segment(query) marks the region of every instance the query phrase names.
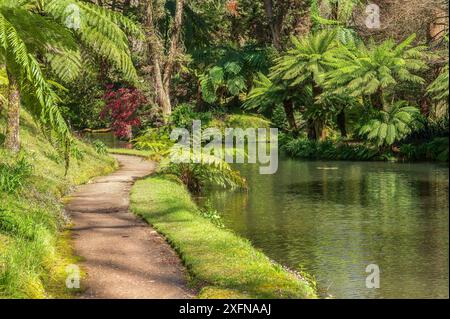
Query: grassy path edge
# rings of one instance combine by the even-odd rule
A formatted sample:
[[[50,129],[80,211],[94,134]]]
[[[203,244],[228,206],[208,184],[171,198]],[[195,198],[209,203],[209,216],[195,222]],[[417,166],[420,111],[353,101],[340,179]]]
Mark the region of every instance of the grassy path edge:
[[[21,147],[32,167],[32,173],[26,179],[16,193],[0,192],[0,298],[28,299],[57,298],[73,298],[72,290],[66,289],[66,265],[78,263],[78,257],[73,254],[71,238],[69,229],[70,221],[62,206],[71,197],[65,197],[75,185],[87,183],[94,177],[111,173],[118,168],[117,160],[107,154],[100,154],[92,147],[76,139],[78,150],[77,155],[71,154],[71,164],[67,176],[65,176],[65,165],[63,157],[41,133],[31,117],[26,111],[22,110],[21,117]],[[14,157],[0,146],[0,163],[14,163]],[[4,119],[0,117],[0,126],[4,124]]]
[[[316,292],[309,283],[270,260],[267,256],[253,247],[249,241],[242,238],[230,231],[216,227],[209,221],[198,214],[198,209],[185,187],[174,181],[162,176],[153,176],[136,182],[131,192],[131,211],[142,217],[159,232],[165,236],[167,240],[178,253],[191,276],[190,281],[194,288],[200,289],[199,298],[317,298]]]

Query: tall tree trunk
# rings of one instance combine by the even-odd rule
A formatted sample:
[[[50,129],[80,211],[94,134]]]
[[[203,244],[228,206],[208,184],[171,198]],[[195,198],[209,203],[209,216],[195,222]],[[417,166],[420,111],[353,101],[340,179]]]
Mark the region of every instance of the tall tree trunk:
[[[327,134],[325,124],[323,120],[321,119],[316,119],[312,120],[308,120],[307,122],[308,128],[308,137],[313,140],[322,140],[326,138]],[[316,100],[319,95],[323,93],[322,89],[317,83],[313,82],[312,85],[312,97],[316,108],[317,107],[318,107]]]
[[[342,137],[347,137],[346,124],[346,117],[344,109],[342,109],[337,115],[337,124],[340,131]]]
[[[429,99],[425,96],[424,95],[421,99],[420,104],[420,110],[422,115],[426,117],[428,117],[430,112],[430,104]]]
[[[316,130],[315,129],[314,120],[310,119],[308,119],[307,122],[307,135],[309,140],[317,140]]]
[[[266,15],[269,22],[269,26],[271,31],[272,39],[273,46],[278,50],[282,49],[281,48],[280,30],[278,29],[276,24],[276,20],[273,13],[273,1],[271,0],[264,0],[264,3]]]
[[[181,35],[183,19],[183,15],[185,0],[177,0],[175,15],[170,47],[166,64],[162,68],[161,56],[164,50],[156,33],[155,29],[156,27],[153,20],[153,5],[152,0],[147,0],[147,19],[146,23],[147,33],[147,37],[151,62],[153,66],[155,91],[156,91],[158,105],[161,107],[163,115],[166,122],[172,111],[172,108],[170,96],[170,86],[173,73],[175,68]]]
[[[327,137],[327,132],[324,121],[321,119],[314,120],[315,137],[321,141],[325,140]]]
[[[20,117],[20,95],[18,83],[16,78],[9,72],[7,72],[9,84],[8,87],[7,119],[7,127],[5,143],[5,148],[10,150],[16,154],[20,149],[20,129],[19,125]]]
[[[383,110],[384,106],[383,96],[383,92],[381,88],[374,93],[376,94],[371,95],[371,102],[373,107],[377,110]]]
[[[203,96],[202,92],[201,81],[198,81],[197,88],[196,106],[197,113],[198,112],[204,112],[205,110],[205,104],[203,100]]]
[[[298,128],[295,119],[294,114],[294,110],[292,101],[288,100],[285,100],[283,103],[284,110],[287,118],[290,129],[294,132],[298,131]]]
[[[264,0],[264,5],[267,18],[269,21],[269,25],[271,33],[273,46],[278,50],[282,50],[282,37],[283,25],[285,21],[285,18],[289,9],[290,1],[276,1],[277,6],[275,11],[274,6],[274,0]]]
[[[171,44],[166,65],[165,66],[163,80],[164,89],[168,97],[170,97],[170,82],[172,78],[173,70],[174,72],[175,63],[178,52],[182,28],[183,19],[184,1],[186,0],[178,0],[176,3],[176,8],[174,22],[174,27],[172,33]]]
[[[153,20],[153,0],[147,0],[146,25],[146,34],[148,45],[148,49],[152,66],[153,64],[153,74],[154,78],[153,80],[157,97],[157,102],[161,109],[166,122],[168,117],[171,113],[171,105],[169,97],[164,89],[163,81],[163,77],[161,67],[160,55],[162,51],[162,47],[160,43],[159,39],[155,31],[155,26]]]

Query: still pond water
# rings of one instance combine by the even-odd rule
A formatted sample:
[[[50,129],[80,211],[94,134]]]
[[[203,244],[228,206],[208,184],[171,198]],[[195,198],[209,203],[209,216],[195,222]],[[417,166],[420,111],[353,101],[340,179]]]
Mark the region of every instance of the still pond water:
[[[431,164],[402,164],[370,162],[317,162],[282,159],[276,175],[260,175],[257,165],[242,165],[237,167],[248,180],[250,191],[246,193],[217,190],[208,192],[210,203],[222,216],[226,226],[247,239],[273,259],[296,270],[300,265],[317,279],[320,290],[324,293],[339,298],[448,298],[449,294],[449,212],[449,170],[447,165]],[[366,266],[370,264],[378,264],[380,271],[380,289],[366,289]]]
[[[316,277],[321,293],[339,298],[449,298],[449,201],[449,173],[448,164],[404,164],[373,162],[322,162],[281,159],[276,175],[260,175],[258,165],[241,165],[237,167],[248,180],[250,191],[246,193],[219,190],[211,191],[199,201],[204,203],[207,196],[211,201],[211,205],[219,211],[226,226],[247,239],[273,259],[293,269],[302,268]],[[380,289],[366,289],[366,266],[370,264],[377,264],[380,269]],[[125,143],[109,134],[93,134],[90,138],[103,140],[109,147],[130,147],[129,143]]]

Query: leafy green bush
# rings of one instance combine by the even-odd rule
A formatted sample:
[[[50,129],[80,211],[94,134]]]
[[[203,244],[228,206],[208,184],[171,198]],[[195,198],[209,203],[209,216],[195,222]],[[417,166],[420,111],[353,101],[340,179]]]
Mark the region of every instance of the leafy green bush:
[[[430,141],[437,137],[447,137],[449,132],[449,120],[448,115],[440,118],[434,118],[430,117],[420,116],[418,119],[420,124],[412,130],[413,131],[400,142],[403,144],[413,144],[423,140]]]
[[[287,121],[286,113],[281,105],[278,105],[278,106],[274,108],[272,115],[271,120],[274,126],[282,130],[286,130],[288,128]]]
[[[360,134],[367,137],[367,139],[373,141],[378,147],[387,146],[391,146],[395,142],[404,138],[411,133],[414,128],[421,124],[418,120],[419,114],[419,110],[415,107],[409,106],[406,101],[397,101],[387,110],[383,110],[379,111],[375,118],[371,120],[360,128]]]
[[[191,152],[190,157],[190,162],[180,161],[174,163],[173,158],[166,157],[161,163],[158,170],[162,174],[174,175],[193,193],[200,193],[204,188],[208,184],[221,187],[234,189],[238,188],[245,189],[247,186],[245,179],[240,175],[238,171],[233,170],[224,160],[214,155],[202,154]]]
[[[16,159],[10,163],[0,163],[0,191],[8,193],[14,193],[18,191],[24,184],[31,175],[33,171],[33,167],[31,163],[29,163],[24,153],[20,153]]]
[[[427,149],[430,160],[447,161],[449,160],[449,139],[448,137],[444,137],[442,138],[436,138],[431,141],[432,142],[427,143]]]
[[[355,144],[337,143],[331,140],[321,141],[315,141],[303,138],[287,140],[285,144],[280,148],[290,156],[296,158],[328,160],[371,160],[379,158],[379,152],[377,148],[373,148],[362,144]]]
[[[150,128],[145,131],[139,136],[132,140],[135,149],[143,151],[147,151],[150,157],[155,160],[160,160],[164,156],[168,155],[170,148],[174,143],[170,138],[170,126],[165,126],[158,128]]]
[[[238,114],[233,114],[226,117],[225,122],[225,126],[231,128],[240,128],[244,129],[251,128],[270,128],[270,121],[261,116],[252,115]]]
[[[192,127],[192,122],[195,120],[201,120],[203,125],[207,125],[212,119],[212,114],[209,112],[194,112],[194,106],[190,104],[179,104],[174,110],[171,115],[171,121],[174,126],[178,128],[182,128],[191,129]]]
[[[413,161],[422,160],[445,161],[449,162],[449,141],[448,137],[438,137],[427,143],[413,144],[403,144],[400,148],[400,155],[403,160]]]
[[[104,142],[103,142],[99,140],[94,140],[92,143],[92,144],[94,148],[97,153],[97,154],[102,155],[106,155],[108,153],[107,148],[107,147]]]

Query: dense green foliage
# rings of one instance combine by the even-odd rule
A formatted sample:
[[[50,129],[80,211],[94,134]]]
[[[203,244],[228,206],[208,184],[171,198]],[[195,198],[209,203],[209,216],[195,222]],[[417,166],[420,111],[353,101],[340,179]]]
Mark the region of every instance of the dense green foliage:
[[[172,155],[161,162],[158,171],[163,174],[173,175],[180,179],[182,182],[191,192],[198,193],[202,191],[206,184],[233,189],[237,188],[246,189],[246,183],[239,173],[231,168],[231,166],[222,159],[217,156],[209,154],[198,154],[191,151],[190,156],[191,162],[177,162]]]
[[[364,160],[374,160],[383,158],[377,148],[367,146],[360,144],[348,144],[344,142],[322,141],[314,141],[304,138],[306,139],[292,139],[283,145],[283,150],[289,155],[293,157],[309,159],[332,160],[353,160],[357,161]]]
[[[398,101],[394,105],[389,106],[387,110],[382,110],[378,112],[378,116],[374,116],[369,122],[361,127],[359,131],[361,135],[367,136],[367,139],[373,141],[378,146],[390,146],[395,142],[402,139],[414,130],[414,125],[419,126],[417,119],[419,113],[418,109],[407,105],[404,101]]]
[[[381,147],[393,147],[421,128],[415,117],[404,125],[388,122],[398,104],[409,104],[408,112],[400,112],[400,118],[416,109],[430,122],[448,116],[448,57],[445,25],[437,37],[425,38],[421,29],[414,33],[391,38],[392,31],[371,35],[362,22],[354,18],[365,9],[363,2],[317,0],[301,4],[294,1],[281,2],[272,0],[257,4],[247,0],[233,1],[207,1],[203,3],[181,0],[132,3],[121,1],[106,1],[100,6],[77,0],[16,1],[2,0],[1,5],[4,19],[2,56],[8,73],[1,71],[4,88],[15,69],[36,70],[25,79],[31,84],[20,89],[22,98],[40,121],[69,138],[66,122],[79,129],[113,124],[98,116],[104,106],[103,95],[108,84],[120,89],[136,89],[147,97],[127,121],[142,124],[133,131],[139,135],[168,122],[175,127],[188,127],[193,120],[199,119],[208,127],[236,113],[257,113],[267,118],[280,129],[295,137],[306,134],[310,140],[324,140],[338,136]],[[408,22],[424,26],[425,15],[418,8],[414,8],[417,20]],[[30,99],[40,96],[42,104],[35,103]],[[74,17],[69,7],[78,11],[79,17]],[[47,26],[34,32],[38,23]],[[439,2],[438,7],[445,9],[448,4]],[[62,140],[60,148],[68,146]]]
[[[57,91],[65,89],[51,78],[55,78],[63,83],[69,82],[77,78],[82,67],[81,49],[87,49],[115,65],[130,81],[135,81],[137,77],[131,58],[125,31],[136,36],[140,35],[142,31],[129,20],[121,15],[109,11],[95,5],[75,0],[56,1],[52,0],[38,1],[34,0],[20,1],[1,0],[0,5],[0,63],[6,67],[10,91],[17,90],[24,102],[24,106],[38,119],[40,124],[52,130],[66,148],[72,139],[69,128],[58,105],[60,101]],[[17,151],[19,140],[16,138],[10,141],[12,147]],[[49,70],[44,69],[43,62]],[[83,44],[82,48],[79,43]]]
[[[189,152],[190,163],[175,163],[168,160],[173,144],[170,134],[174,128],[184,128],[191,132],[193,120],[201,120],[204,128],[217,128],[223,133],[226,128],[279,128],[281,149],[292,157],[333,160],[429,160],[448,161],[448,72],[448,15],[448,1],[415,0],[419,5],[403,6],[387,0],[376,1],[383,9],[382,28],[370,28],[365,24],[367,2],[357,0],[263,0],[155,0],[137,1],[115,0],[0,0],[0,206],[0,296],[43,297],[52,295],[47,288],[53,265],[61,261],[57,241],[62,224],[58,200],[70,185],[81,182],[112,167],[107,151],[147,157],[161,162],[159,173],[182,181],[189,191],[198,193],[210,184],[222,187],[246,189],[245,180],[219,156]],[[223,264],[220,253],[208,255],[205,248],[179,242],[179,247],[195,259],[186,262],[199,278],[224,289],[238,289],[243,296],[310,296],[303,284],[292,284],[291,276],[280,270],[274,270],[264,258],[257,254],[268,279],[256,276],[259,265],[249,270],[249,290],[244,292],[235,266],[244,267],[240,262],[221,273],[214,267],[214,272],[202,274],[205,259],[216,258]],[[99,140],[86,147],[78,138],[87,129],[113,129],[135,149],[110,150]],[[218,250],[243,248],[243,263],[254,254],[250,246],[229,234],[220,238],[233,241],[230,248],[223,242],[210,243]],[[164,187],[149,195],[168,197],[163,191],[172,185],[163,178],[147,181]],[[170,233],[172,229],[147,209],[145,218],[165,224],[159,228]],[[286,290],[271,285],[271,278],[281,276]],[[204,220],[195,218],[191,230],[196,231]],[[190,216],[192,211],[183,209],[175,214]],[[205,212],[205,216],[215,217],[215,213]]]

